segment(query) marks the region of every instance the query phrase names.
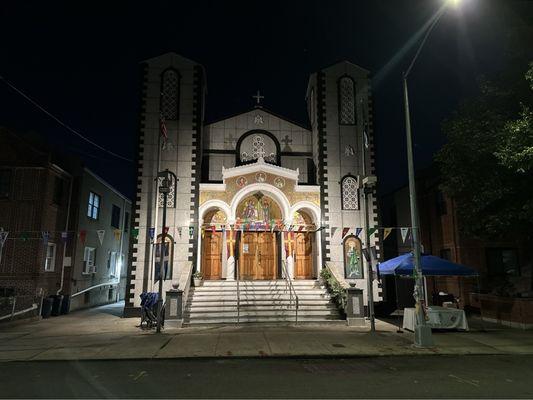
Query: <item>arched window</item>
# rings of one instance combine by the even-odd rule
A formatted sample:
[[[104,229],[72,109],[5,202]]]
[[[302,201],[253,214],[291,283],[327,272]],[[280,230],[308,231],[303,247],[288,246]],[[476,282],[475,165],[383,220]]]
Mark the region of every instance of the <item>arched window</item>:
[[[239,139],[236,146],[237,150],[237,164],[240,165],[255,162],[261,155],[265,162],[277,165],[280,165],[280,145],[277,139],[272,133],[262,130],[253,130],[242,135]]]
[[[339,79],[338,84],[338,91],[339,113],[339,124],[344,125],[353,125],[356,123],[355,102],[355,82],[350,76],[344,76]]]
[[[177,120],[179,115],[179,100],[180,78],[179,72],[174,69],[167,69],[162,73],[161,78],[160,112],[166,120]]]
[[[172,278],[173,256],[173,247],[174,241],[171,235],[166,234],[163,254],[163,260],[161,260],[162,240],[162,235],[160,234],[157,238],[155,253],[155,262],[154,277],[154,281],[158,281],[161,269],[161,261],[163,261],[163,279],[167,280]]]
[[[358,184],[357,178],[351,175],[346,175],[341,181],[341,188],[342,210],[359,210]]]
[[[363,277],[362,245],[360,239],[353,235],[348,235],[344,240],[343,248],[344,252],[344,263],[345,279],[362,279]]]

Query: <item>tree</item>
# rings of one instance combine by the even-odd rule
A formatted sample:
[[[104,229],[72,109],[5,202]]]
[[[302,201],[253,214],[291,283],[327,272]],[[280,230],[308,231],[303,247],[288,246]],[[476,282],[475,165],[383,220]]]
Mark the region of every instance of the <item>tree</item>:
[[[533,112],[531,107],[533,103],[533,63],[530,63],[524,79],[524,73],[504,74],[492,80],[483,79],[480,83],[480,92],[478,96],[462,104],[452,117],[443,124],[443,130],[448,140],[436,157],[443,179],[442,190],[455,200],[463,231],[475,237],[486,238],[533,232]]]

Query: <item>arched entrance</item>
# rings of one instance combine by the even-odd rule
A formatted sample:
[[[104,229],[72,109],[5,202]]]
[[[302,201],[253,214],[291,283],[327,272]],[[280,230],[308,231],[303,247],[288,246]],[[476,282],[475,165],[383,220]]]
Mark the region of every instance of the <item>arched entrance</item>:
[[[221,209],[214,209],[207,212],[204,217],[204,223],[206,226],[202,243],[202,270],[203,278],[207,280],[220,280],[223,275],[223,233],[221,226],[226,224],[226,215]]]
[[[280,250],[281,238],[280,232],[275,230],[282,220],[282,215],[279,205],[270,197],[258,191],[241,200],[236,209],[236,225],[240,232],[237,245],[238,251],[238,262],[240,279],[247,280],[272,280],[280,277],[279,269],[281,254]]]
[[[294,279],[311,279],[316,277],[314,265],[314,250],[313,242],[315,242],[315,227],[310,216],[304,210],[299,210],[294,213],[293,220],[293,226],[295,227],[294,248]]]

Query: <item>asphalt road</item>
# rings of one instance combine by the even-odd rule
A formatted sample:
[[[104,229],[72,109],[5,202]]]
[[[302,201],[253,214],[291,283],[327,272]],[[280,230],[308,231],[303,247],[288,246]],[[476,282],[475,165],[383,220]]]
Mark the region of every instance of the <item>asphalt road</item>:
[[[70,398],[74,397],[93,398],[119,397],[136,398],[159,398],[163,397],[194,398],[376,398],[383,397],[406,398],[520,398],[533,398],[533,356],[413,356],[344,359],[219,359],[102,361],[64,362],[20,362],[0,363],[0,398]]]

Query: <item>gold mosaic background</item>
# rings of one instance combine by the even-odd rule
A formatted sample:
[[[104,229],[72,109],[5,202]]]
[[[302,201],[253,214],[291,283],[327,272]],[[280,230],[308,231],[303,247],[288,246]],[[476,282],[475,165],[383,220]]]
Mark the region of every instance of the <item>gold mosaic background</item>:
[[[278,175],[276,175],[264,172],[259,172],[242,175],[247,179],[247,184],[241,187],[238,186],[236,182],[241,176],[237,176],[229,178],[225,181],[226,185],[226,191],[201,191],[199,200],[201,204],[214,199],[220,200],[229,204],[234,196],[238,191],[251,184],[255,183],[259,183],[256,179],[256,175],[260,173],[264,176],[265,180],[261,183],[266,183],[277,187],[274,182]],[[319,206],[320,206],[320,197],[319,193],[311,192],[294,192],[296,182],[286,178],[281,178],[285,181],[285,185],[281,188],[278,187],[288,198],[291,205],[292,205],[300,201],[309,201]]]

